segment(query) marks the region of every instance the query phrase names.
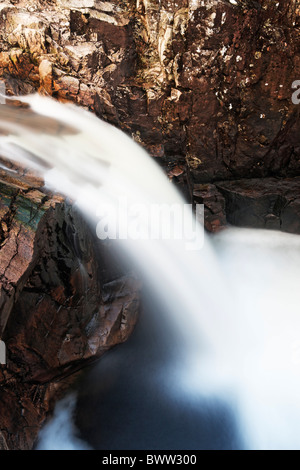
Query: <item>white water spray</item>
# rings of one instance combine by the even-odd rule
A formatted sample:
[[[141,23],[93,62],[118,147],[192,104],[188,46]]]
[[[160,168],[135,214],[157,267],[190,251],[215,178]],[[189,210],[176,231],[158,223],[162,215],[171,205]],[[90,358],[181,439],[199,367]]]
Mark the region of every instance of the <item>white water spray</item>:
[[[176,354],[172,363],[163,365],[164,380],[172,385],[173,393],[195,396],[214,395],[231,402],[238,412],[247,446],[251,448],[300,448],[300,380],[297,345],[300,338],[299,301],[296,288],[300,272],[300,264],[297,260],[300,244],[299,237],[260,231],[229,231],[217,237],[212,244],[207,237],[202,249],[193,251],[186,250],[186,240],[126,240],[118,242],[118,246],[129,254],[143,274],[144,278],[155,291],[177,332]],[[49,99],[33,96],[24,98],[33,111],[26,112],[14,107],[0,106],[0,126],[5,134],[0,139],[1,154],[39,171],[45,178],[48,185],[71,197],[89,219],[97,222],[96,213],[103,204],[115,205],[120,197],[125,197],[130,205],[138,201],[148,207],[154,204],[184,204],[183,200],[158,167],[142,149],[121,132],[98,119],[93,115],[74,106],[61,104]]]

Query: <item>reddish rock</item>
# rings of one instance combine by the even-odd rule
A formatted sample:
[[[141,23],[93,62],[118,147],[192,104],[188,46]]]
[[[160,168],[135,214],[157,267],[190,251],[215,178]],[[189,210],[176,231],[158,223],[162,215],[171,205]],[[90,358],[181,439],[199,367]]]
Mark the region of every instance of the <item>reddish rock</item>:
[[[74,379],[74,373],[99,357],[111,347],[126,340],[135,326],[139,308],[139,283],[132,275],[108,268],[107,262],[110,258],[108,248],[100,247],[96,237],[80,215],[60,196],[55,196],[42,191],[43,182],[32,175],[28,178],[24,175],[19,177],[9,170],[1,169],[0,188],[0,336],[7,348],[7,364],[0,367],[0,448],[27,449],[32,447],[40,427],[53,405],[53,401]]]
[[[217,232],[226,227],[227,223],[227,219],[226,217],[227,213],[225,203],[225,199],[223,195],[214,184],[201,183],[194,186],[193,191],[193,201],[197,204],[204,204],[204,211],[205,227],[207,231],[212,232]]]
[[[109,2],[69,2],[57,1],[42,3],[31,0],[32,14],[28,14],[25,1],[5,2],[0,11],[1,41],[0,76],[22,80],[21,84],[49,92],[50,77],[45,81],[42,71],[46,60],[53,64],[54,95],[61,99],[70,99],[94,111],[101,117],[124,129],[167,166],[170,159],[185,159],[190,171],[190,179],[196,183],[210,183],[218,180],[255,177],[280,176],[286,177],[300,174],[299,122],[298,109],[291,101],[293,80],[300,79],[300,63],[297,53],[299,42],[300,11],[296,0],[261,0],[257,1],[239,0],[234,5],[228,1],[210,0],[206,2],[181,0],[174,2],[162,0],[158,6],[157,1],[120,2],[116,0]]]

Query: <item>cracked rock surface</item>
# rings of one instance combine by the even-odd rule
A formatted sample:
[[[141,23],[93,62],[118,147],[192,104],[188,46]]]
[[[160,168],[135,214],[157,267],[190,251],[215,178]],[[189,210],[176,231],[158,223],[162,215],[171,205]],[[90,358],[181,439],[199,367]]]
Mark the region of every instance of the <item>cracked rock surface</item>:
[[[213,0],[143,1],[42,1],[1,2],[1,41],[0,72],[13,85],[13,78],[22,80],[21,87],[28,91],[34,88],[62,99],[69,99],[92,109],[102,117],[120,126],[148,148],[153,155],[165,159],[182,156],[201,181],[238,176],[264,176],[271,171],[282,174],[299,170],[296,110],[291,101],[291,83],[300,77],[300,63],[296,52],[299,45],[299,9],[297,0],[248,2],[243,1],[232,3]]]
[[[139,308],[139,284],[131,274],[113,272],[106,264],[91,230],[81,217],[63,197],[43,192],[43,182],[31,175],[18,177],[12,170],[0,170],[0,214],[1,218],[0,245],[0,319],[1,337],[7,347],[7,366],[0,366],[0,449],[31,449],[40,427],[58,394],[74,380],[77,371],[100,356],[111,347],[126,340],[132,331],[136,322]]]
[[[5,81],[7,94],[25,94],[37,91],[65,102],[71,101],[94,112],[100,117],[122,129],[148,150],[166,169],[170,178],[185,190],[193,202],[205,203],[206,229],[216,232],[228,224],[265,228],[273,228],[299,233],[300,143],[299,107],[292,102],[292,83],[300,78],[299,39],[300,5],[298,0],[99,0],[1,0],[0,5],[0,79]],[[129,276],[112,275],[101,277],[108,269],[96,263],[89,231],[63,199],[43,192],[41,183],[28,173],[16,180],[13,172],[0,169],[0,267],[0,332],[8,347],[8,367],[0,370],[0,448],[31,448],[40,424],[51,407],[52,399],[68,382],[67,375],[117,342],[125,340],[135,323],[138,301],[136,281]],[[84,314],[84,298],[88,298],[90,309]]]
[[[221,181],[214,184],[195,184],[193,195],[195,202],[204,204],[206,213],[205,218],[206,228],[211,232],[216,232],[223,228],[228,224],[240,227],[280,230],[286,232],[300,234],[300,177],[288,178],[270,178],[245,179],[230,181]]]
[[[53,96],[63,101],[70,100],[93,111],[99,116],[123,129],[148,150],[170,172],[179,165],[184,168],[183,184],[189,183],[189,195],[193,195],[194,185],[246,178],[291,177],[300,175],[299,107],[292,103],[292,83],[300,78],[299,41],[300,9],[298,0],[240,0],[232,1],[202,0],[47,0],[0,1],[0,77],[5,79],[8,93],[28,93],[36,90]],[[213,215],[213,230],[223,225],[224,214],[219,217],[218,212]]]

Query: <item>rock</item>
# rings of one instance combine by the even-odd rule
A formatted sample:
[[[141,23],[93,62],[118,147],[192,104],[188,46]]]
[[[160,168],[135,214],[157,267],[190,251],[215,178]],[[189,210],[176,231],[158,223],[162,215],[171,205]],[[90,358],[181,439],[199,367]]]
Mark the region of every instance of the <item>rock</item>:
[[[212,184],[202,183],[194,186],[193,191],[193,200],[195,204],[204,204],[204,214],[205,226],[206,230],[213,233],[218,232],[227,226],[227,217],[228,209],[226,205],[225,198],[221,192],[216,185]]]
[[[66,49],[70,57],[70,63],[72,64],[72,68],[78,72],[83,68],[84,73],[91,72],[93,71],[96,66],[97,63],[100,59],[95,51],[94,43],[79,43],[81,44],[67,46]],[[93,62],[95,65],[93,68]]]
[[[43,90],[47,94],[51,96],[53,91],[53,66],[52,64],[49,60],[46,59],[42,60],[39,66],[40,86],[42,92]]]
[[[96,6],[96,0],[58,0],[57,3],[58,7],[61,7],[69,9],[72,8],[81,8],[79,9],[86,8],[92,8]]]
[[[111,347],[126,340],[135,326],[139,308],[139,283],[133,275],[117,269],[111,270],[106,263],[110,259],[108,247],[100,247],[92,231],[82,218],[62,196],[49,194],[42,189],[44,183],[33,175],[17,177],[15,171],[1,169],[0,182],[0,216],[1,220],[0,237],[0,337],[7,347],[7,365],[0,367],[0,447],[12,449],[27,449],[32,448],[39,429],[52,407],[54,398],[74,380],[74,373],[100,356]]]
[[[54,95],[60,99],[69,99],[94,111],[101,117],[118,126],[131,135],[165,166],[175,157],[186,162],[192,184],[211,183],[222,180],[278,176],[285,177],[300,175],[300,160],[298,107],[292,103],[292,82],[300,78],[300,62],[298,58],[300,13],[296,0],[272,2],[268,0],[235,2],[210,0],[206,2],[182,0],[175,2],[162,0],[159,5],[153,0],[130,2],[87,0],[40,2],[33,0],[29,2],[5,2],[0,10],[1,33],[0,77],[21,81],[18,88],[28,86],[49,93],[51,89],[51,72],[43,72],[46,60],[53,64]]]
[[[228,223],[241,227],[247,227],[280,230],[287,232],[300,234],[300,177],[292,178],[273,178],[255,179],[220,182],[216,183],[216,188],[224,198],[226,207],[225,210]]]
[[[193,192],[193,196],[195,203],[204,204],[205,210],[205,226],[208,231],[213,232],[217,232],[225,228],[228,224],[233,226],[263,229],[270,229],[293,233],[300,234],[300,177],[292,178],[267,178],[245,179],[230,181],[221,181],[214,184],[198,184],[194,186]]]
[[[54,81],[54,89],[57,93],[58,98],[67,98],[75,100],[75,99],[79,92],[80,83],[78,79],[71,76],[62,76],[62,77]]]
[[[28,50],[32,55],[37,54],[43,54],[46,50],[45,42],[46,38],[46,25],[41,18],[28,12],[22,11],[15,12],[14,10],[9,9],[4,13],[2,14],[1,23],[3,27],[7,41],[11,46],[20,48],[24,50]]]
[[[29,4],[24,1],[2,3],[0,12],[1,32],[0,76],[4,78],[9,92],[28,93],[35,89],[53,95],[61,100],[71,100],[93,111],[102,118],[121,128],[147,149],[169,171],[177,165],[184,165],[189,176],[190,197],[196,202],[199,185],[246,178],[291,177],[300,175],[299,119],[297,106],[292,102],[292,83],[300,77],[300,63],[298,59],[300,12],[296,0],[289,0],[276,2],[239,0],[235,2],[210,0],[206,2],[182,0],[177,2],[161,1],[159,5],[153,0],[129,2],[90,0],[69,2],[62,0],[41,3],[36,0],[31,0]],[[222,213],[223,196],[211,186],[207,194],[207,226],[214,230],[226,223]],[[212,209],[217,219],[209,211],[215,197],[220,207]]]

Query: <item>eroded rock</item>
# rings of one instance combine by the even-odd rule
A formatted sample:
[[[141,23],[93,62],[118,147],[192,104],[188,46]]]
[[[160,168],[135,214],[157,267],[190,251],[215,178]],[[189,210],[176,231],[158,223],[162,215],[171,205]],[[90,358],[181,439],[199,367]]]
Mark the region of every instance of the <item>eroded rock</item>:
[[[228,179],[275,176],[294,176],[299,174],[299,130],[298,108],[291,102],[292,82],[300,78],[300,63],[297,52],[299,45],[299,6],[297,0],[223,1],[211,0],[204,2],[198,0],[158,1],[154,0],[122,1],[63,1],[43,2],[31,1],[4,2],[0,13],[1,41],[0,75],[10,80],[22,80],[22,87],[33,87],[64,100],[71,100],[96,112],[99,116],[120,127],[135,138],[166,166],[176,158],[184,159],[195,184]]]
[[[37,178],[26,179],[26,174],[20,177],[13,171],[1,169],[0,200],[1,231],[0,264],[1,277],[0,306],[0,336],[7,348],[7,365],[0,367],[0,447],[12,449],[27,449],[32,447],[40,427],[59,392],[74,380],[74,373],[115,345],[126,340],[135,326],[139,308],[139,284],[134,276],[123,272],[110,270],[92,230],[83,219],[62,196],[44,193],[43,182]]]
[[[300,234],[300,177],[292,178],[273,178],[241,180],[217,183],[216,188],[225,199],[225,212],[229,223],[236,226],[278,230],[287,232]]]

